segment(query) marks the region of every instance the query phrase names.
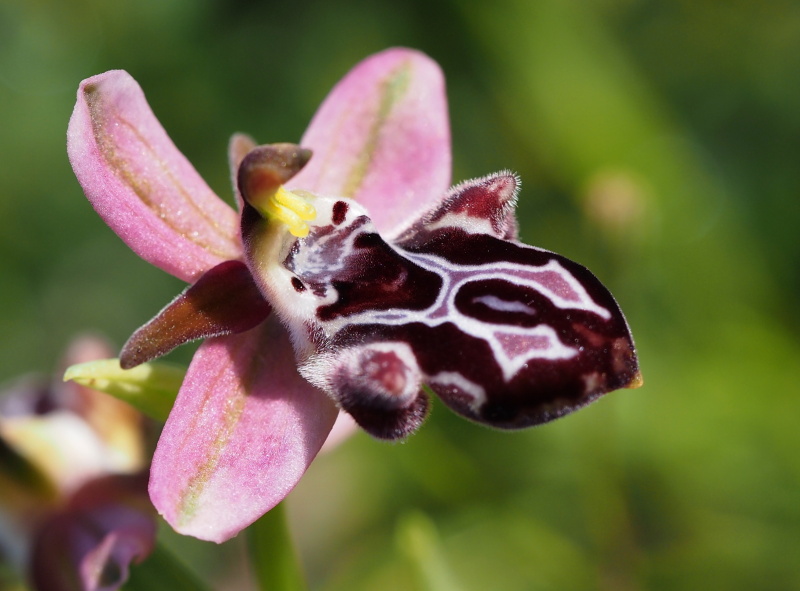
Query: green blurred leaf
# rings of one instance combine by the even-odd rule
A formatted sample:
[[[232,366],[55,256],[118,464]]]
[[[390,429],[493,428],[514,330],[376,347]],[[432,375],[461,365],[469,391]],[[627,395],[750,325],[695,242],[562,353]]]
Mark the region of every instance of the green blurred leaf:
[[[396,540],[398,550],[404,554],[411,564],[416,575],[420,590],[427,591],[461,591],[462,587],[458,583],[444,555],[438,533],[434,522],[421,512],[413,512],[404,516],[397,525]]]
[[[129,579],[123,587],[124,591],[210,591],[210,587],[204,582],[200,580],[183,564],[164,547],[157,543],[152,553],[140,564],[131,566]]]
[[[245,530],[246,532],[251,563],[260,591],[304,591],[307,587],[300,563],[296,554],[288,526],[284,504],[280,503]]]
[[[126,371],[120,368],[118,359],[106,359],[74,365],[68,368],[64,375],[64,381],[74,381],[79,384],[111,395],[132,405],[146,415],[161,422],[165,422],[172,407],[186,372],[185,368],[162,362],[145,363]]]

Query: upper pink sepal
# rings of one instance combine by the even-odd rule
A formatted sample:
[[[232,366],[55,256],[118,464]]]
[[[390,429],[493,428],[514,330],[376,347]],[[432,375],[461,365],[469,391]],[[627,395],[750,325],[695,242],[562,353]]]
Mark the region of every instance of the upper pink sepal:
[[[241,257],[237,214],[213,192],[169,138],[150,108],[139,85],[125,71],[115,70],[84,80],[79,87],[77,101],[68,128],[68,155],[76,176],[92,205],[108,225],[141,257],[162,269],[190,283],[203,272],[224,261]]]
[[[411,212],[428,209],[444,195],[450,185],[451,155],[449,122],[443,74],[438,65],[421,52],[396,47],[371,56],[352,69],[333,89],[315,115],[300,144],[314,152],[310,162],[290,183],[292,187],[328,195],[349,197],[360,201],[369,211],[374,224],[384,235],[391,236],[414,217]]]
[[[287,333],[273,316],[260,326],[246,333],[207,340],[195,354],[173,410],[164,428],[154,456],[151,470],[150,493],[154,505],[177,532],[221,543],[235,535],[281,501],[296,484],[323,444],[336,419],[337,409],[325,394],[311,386],[298,375]]]

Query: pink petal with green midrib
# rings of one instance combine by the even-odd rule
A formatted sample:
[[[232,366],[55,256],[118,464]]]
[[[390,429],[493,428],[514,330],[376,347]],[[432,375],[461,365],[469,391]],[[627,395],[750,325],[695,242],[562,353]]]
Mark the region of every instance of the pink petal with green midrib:
[[[191,282],[203,272],[224,261],[241,257],[237,214],[215,195],[170,139],[152,112],[139,85],[125,71],[111,71],[82,81],[78,93],[78,99],[68,128],[68,154],[75,173],[87,197],[104,221],[142,258],[181,279]]]
[[[398,48],[384,51],[361,62],[334,88],[318,110],[300,144],[314,152],[309,164],[289,183],[293,187],[333,196],[344,196],[359,200],[368,210],[377,228],[385,234],[393,234],[414,218],[414,214],[428,209],[443,197],[450,184],[451,156],[449,123],[443,75],[437,64],[425,55],[413,50]]]
[[[195,354],[173,410],[165,426],[154,456],[151,470],[150,495],[155,506],[177,532],[221,543],[233,536],[281,501],[296,484],[323,444],[337,416],[336,407],[325,394],[311,386],[297,374],[291,346],[285,331],[273,317],[251,331],[237,335],[207,340]]]

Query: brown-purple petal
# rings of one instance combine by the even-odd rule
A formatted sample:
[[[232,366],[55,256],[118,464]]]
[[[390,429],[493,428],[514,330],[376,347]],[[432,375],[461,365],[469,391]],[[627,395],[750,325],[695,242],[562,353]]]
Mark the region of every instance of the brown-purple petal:
[[[120,364],[123,369],[128,369],[163,355],[188,341],[243,332],[261,323],[271,313],[271,307],[264,299],[254,282],[245,264],[239,261],[226,261],[209,270],[150,321],[135,332],[124,346],[120,355]]]

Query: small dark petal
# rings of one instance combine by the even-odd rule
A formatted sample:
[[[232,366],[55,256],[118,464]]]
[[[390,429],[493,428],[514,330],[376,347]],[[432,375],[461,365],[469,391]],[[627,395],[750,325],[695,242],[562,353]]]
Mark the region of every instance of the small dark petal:
[[[264,192],[274,191],[293,177],[305,166],[311,157],[311,151],[293,144],[283,143],[257,146],[243,159],[239,167],[237,183],[243,198],[249,202],[254,195]]]
[[[401,343],[387,343],[378,348],[371,346],[341,352],[338,356],[338,363],[329,379],[330,389],[343,404],[356,405],[356,397],[370,408],[392,410],[406,407],[417,397],[420,387],[420,379],[419,370],[408,346]]]
[[[246,265],[240,261],[228,261],[211,269],[166,307],[154,318],[135,332],[124,346],[120,355],[120,366],[125,370],[166,354],[178,346],[193,340],[243,332],[261,323],[271,313],[271,308],[258,290]]]

